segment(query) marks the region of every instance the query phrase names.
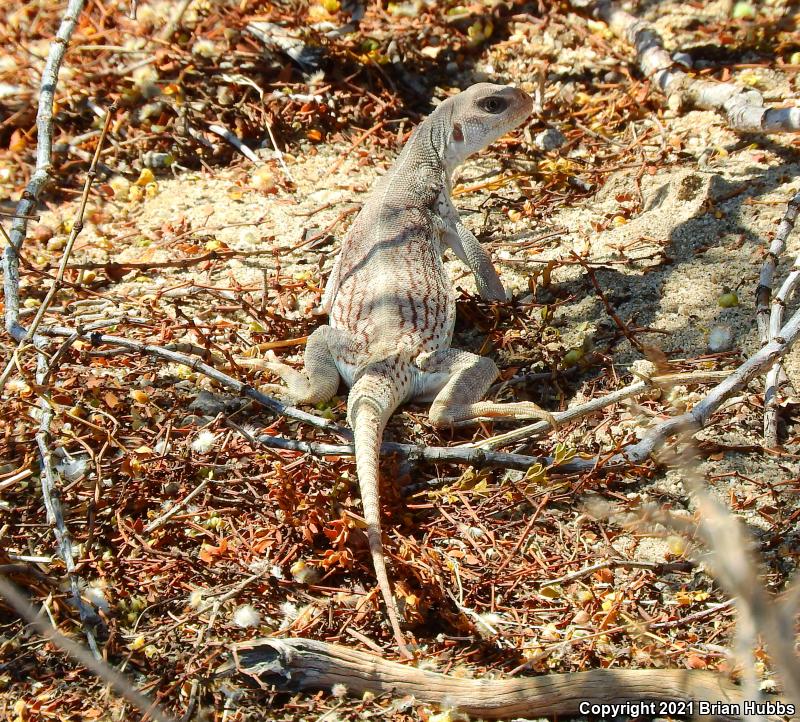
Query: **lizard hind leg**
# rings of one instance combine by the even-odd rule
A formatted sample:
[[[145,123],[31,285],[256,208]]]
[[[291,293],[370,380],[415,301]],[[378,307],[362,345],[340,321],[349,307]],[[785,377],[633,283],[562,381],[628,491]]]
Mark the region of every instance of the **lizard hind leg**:
[[[273,353],[269,359],[257,359],[239,360],[242,364],[270,371],[285,383],[285,387],[272,384],[261,387],[287,398],[293,403],[305,403],[314,404],[328,401],[335,395],[338,389],[340,377],[334,359],[334,350],[338,341],[335,331],[327,325],[315,330],[308,338],[304,356],[304,371],[299,371],[284,363],[276,360]]]
[[[492,359],[456,349],[445,349],[417,361],[421,371],[422,385],[418,398],[429,398],[434,395],[429,414],[430,421],[437,426],[449,426],[456,422],[473,420],[485,417],[525,419],[536,418],[547,421],[553,428],[558,427],[554,415],[532,402],[521,402],[501,403],[481,400],[500,372]],[[426,388],[426,379],[434,386]],[[442,377],[448,379],[442,384]]]

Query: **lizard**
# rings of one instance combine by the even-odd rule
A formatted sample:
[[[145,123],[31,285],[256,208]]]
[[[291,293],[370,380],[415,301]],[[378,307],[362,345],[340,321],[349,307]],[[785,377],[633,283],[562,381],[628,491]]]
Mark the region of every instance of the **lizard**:
[[[447,246],[472,270],[480,296],[489,300],[506,300],[506,292],[487,251],[462,222],[451,199],[452,175],[462,162],[523,122],[532,112],[533,100],[519,88],[480,82],[445,100],[416,128],[388,172],[376,183],[344,239],[325,288],[320,308],[329,315],[329,323],[316,329],[307,339],[303,372],[277,360],[274,354],[256,364],[279,377],[286,386],[269,385],[294,403],[314,404],[330,400],[337,392],[341,379],[350,387],[346,417],[353,431],[357,474],[373,567],[395,639],[403,656],[410,656],[399,623],[399,615],[386,570],[379,506],[379,451],[386,422],[399,405],[412,400],[431,403],[429,418],[436,427],[484,417],[543,418],[555,426],[553,415],[531,402],[498,403],[480,400],[500,373],[490,358],[450,348],[455,323],[455,293],[442,259]]]

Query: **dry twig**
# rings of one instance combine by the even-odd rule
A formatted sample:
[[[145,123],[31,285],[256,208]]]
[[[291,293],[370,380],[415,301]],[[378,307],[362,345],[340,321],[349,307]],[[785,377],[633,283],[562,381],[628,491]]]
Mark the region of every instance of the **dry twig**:
[[[606,23],[617,36],[624,38],[634,46],[639,66],[643,74],[666,95],[669,102],[676,102],[680,105],[723,112],[730,127],[734,130],[746,132],[800,132],[800,108],[783,108],[765,107],[763,96],[757,90],[726,82],[707,81],[694,78],[676,67],[674,61],[664,49],[661,37],[650,24],[626,12],[610,0],[597,0],[587,3],[581,0],[570,0],[573,6],[580,9],[588,8]]]
[[[42,74],[37,115],[37,146],[36,167],[16,207],[10,234],[10,243],[4,248],[3,263],[5,310],[5,322],[8,333],[18,342],[26,336],[26,331],[19,323],[19,252],[25,240],[28,218],[33,214],[41,192],[51,177],[52,169],[53,107],[58,75],[68,44],[86,0],[69,0],[55,39],[51,43],[46,64]]]
[[[800,191],[790,201],[769,249],[759,277],[759,284],[756,291],[756,314],[762,345],[776,337],[782,324],[784,307],[789,295],[793,294],[798,278],[798,260],[773,301],[771,311],[769,310],[772,285],[779,258],[785,248],[788,236],[794,228],[800,206]],[[776,448],[778,444],[778,403],[781,378],[786,376],[779,361],[767,374],[765,390],[764,443],[767,448]]]

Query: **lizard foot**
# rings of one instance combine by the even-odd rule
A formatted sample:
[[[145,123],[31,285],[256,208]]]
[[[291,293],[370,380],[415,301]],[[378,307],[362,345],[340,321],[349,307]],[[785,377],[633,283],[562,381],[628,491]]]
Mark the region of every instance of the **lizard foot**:
[[[541,408],[533,402],[499,403],[485,401],[467,405],[449,406],[435,402],[431,406],[429,417],[433,424],[438,427],[451,427],[462,422],[476,422],[483,419],[540,419],[548,423],[554,430],[558,428],[558,421],[552,413]]]

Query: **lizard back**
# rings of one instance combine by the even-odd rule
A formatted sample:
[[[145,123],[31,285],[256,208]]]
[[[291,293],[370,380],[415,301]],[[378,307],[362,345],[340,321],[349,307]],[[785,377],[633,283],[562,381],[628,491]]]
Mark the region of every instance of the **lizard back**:
[[[455,317],[455,295],[442,259],[442,224],[435,211],[435,204],[445,182],[441,168],[417,166],[412,178],[405,170],[404,156],[411,157],[414,153],[404,153],[398,159],[393,169],[383,177],[351,228],[343,244],[335,274],[330,311],[330,325],[346,335],[349,352],[340,357],[339,370],[348,385],[352,385],[356,369],[406,349],[411,357],[448,346],[451,341]],[[413,149],[413,137],[405,149]]]

